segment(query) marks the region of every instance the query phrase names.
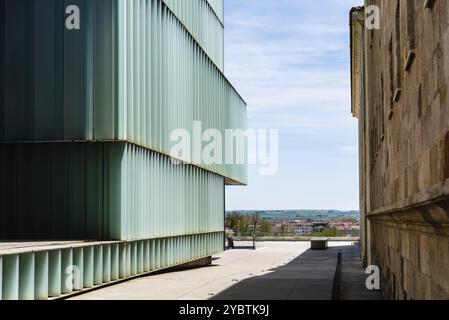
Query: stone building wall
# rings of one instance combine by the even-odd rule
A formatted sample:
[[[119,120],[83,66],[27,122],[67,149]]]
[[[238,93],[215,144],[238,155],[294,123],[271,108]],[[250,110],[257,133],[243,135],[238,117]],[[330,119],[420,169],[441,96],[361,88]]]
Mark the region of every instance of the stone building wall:
[[[367,218],[366,261],[381,267],[385,292],[388,298],[411,299],[449,298],[449,109],[448,102],[449,66],[449,2],[444,0],[369,0],[364,6],[377,5],[380,9],[380,30],[365,29],[363,38],[364,46],[364,71],[362,75],[364,89],[363,106],[359,116],[362,147],[361,164],[363,213]]]

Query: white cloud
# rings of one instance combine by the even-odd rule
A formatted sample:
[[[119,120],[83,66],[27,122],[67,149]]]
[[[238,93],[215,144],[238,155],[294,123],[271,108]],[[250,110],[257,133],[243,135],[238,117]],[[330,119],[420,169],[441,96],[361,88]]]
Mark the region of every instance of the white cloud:
[[[248,103],[249,125],[253,127],[279,129],[280,139],[280,175],[269,179],[262,179],[249,172],[250,187],[236,191],[233,197],[228,197],[228,206],[235,208],[253,208],[258,205],[277,209],[296,207],[356,208],[358,204],[357,153],[357,122],[351,117],[350,110],[349,35],[349,11],[352,6],[360,5],[361,0],[225,0],[226,9],[225,26],[226,33],[225,52],[225,73]],[[333,194],[334,198],[322,199],[321,194]],[[260,204],[260,198],[267,199],[266,203]],[[267,195],[275,191],[276,197]]]

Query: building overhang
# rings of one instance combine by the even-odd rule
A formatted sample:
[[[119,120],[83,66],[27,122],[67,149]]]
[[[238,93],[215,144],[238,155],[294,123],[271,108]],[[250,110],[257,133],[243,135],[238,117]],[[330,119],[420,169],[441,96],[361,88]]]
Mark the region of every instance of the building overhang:
[[[227,177],[224,177],[224,181],[226,186],[246,186],[248,185],[247,182],[242,181],[238,181]]]

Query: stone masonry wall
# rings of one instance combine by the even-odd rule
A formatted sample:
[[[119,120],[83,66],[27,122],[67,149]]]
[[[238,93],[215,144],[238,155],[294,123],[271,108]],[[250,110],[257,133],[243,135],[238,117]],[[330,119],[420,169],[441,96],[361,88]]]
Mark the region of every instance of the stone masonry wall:
[[[449,107],[448,103],[449,65],[449,1],[443,0],[430,1],[432,6],[425,8],[425,0],[367,0],[365,6],[374,4],[381,8],[381,30],[366,31],[366,101],[369,144],[369,153],[366,158],[371,172],[362,178],[368,182],[370,188],[366,212],[370,223],[371,253],[372,263],[381,267],[386,294],[388,298],[407,299],[449,298],[449,208],[447,201],[449,194]]]
[[[445,1],[435,0],[432,8],[428,9],[424,8],[424,0],[401,0],[381,1],[367,1],[378,5],[381,10],[381,29],[368,32],[367,73],[368,78],[367,103],[369,110],[370,136],[371,142],[369,159],[371,170],[371,211],[399,208],[431,199],[439,193],[435,190],[431,195],[432,188],[441,186],[449,177],[449,112],[447,94],[449,79],[449,2]],[[414,50],[414,58],[406,72],[405,68],[407,59]],[[407,18],[412,14],[407,14],[413,4],[414,18]],[[414,45],[409,45],[408,37],[414,37]]]
[[[381,267],[383,288],[388,299],[449,299],[449,241],[447,224],[449,223],[449,202],[445,200],[440,202],[394,213],[381,215],[371,220],[371,241],[372,263]]]

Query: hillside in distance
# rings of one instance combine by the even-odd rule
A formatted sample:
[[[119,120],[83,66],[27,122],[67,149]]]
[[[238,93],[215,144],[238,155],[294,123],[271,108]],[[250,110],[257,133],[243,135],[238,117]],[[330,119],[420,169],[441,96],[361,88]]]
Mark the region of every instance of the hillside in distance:
[[[239,213],[245,215],[251,215],[257,213],[261,219],[265,219],[277,221],[292,220],[308,220],[306,219],[315,220],[350,220],[348,219],[360,221],[360,212],[355,210],[351,211],[331,210],[305,210],[301,210],[253,210],[255,211],[247,210],[234,210],[226,212],[228,213]]]

